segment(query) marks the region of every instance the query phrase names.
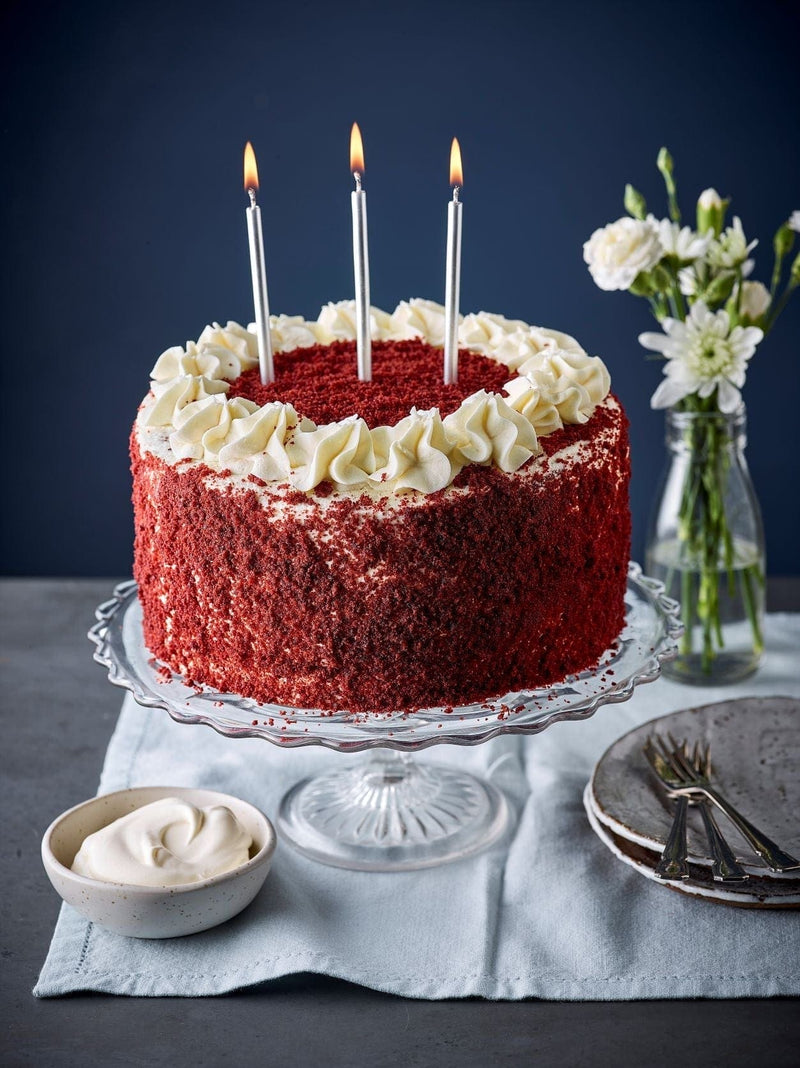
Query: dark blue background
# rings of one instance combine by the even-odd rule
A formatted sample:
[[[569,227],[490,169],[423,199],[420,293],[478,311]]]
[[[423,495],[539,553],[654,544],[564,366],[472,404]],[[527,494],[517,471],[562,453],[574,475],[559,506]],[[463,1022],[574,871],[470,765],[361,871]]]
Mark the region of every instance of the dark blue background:
[[[663,142],[675,156],[685,214],[706,185],[733,196],[749,237],[760,237],[755,278],[770,279],[772,233],[800,202],[798,8],[796,3],[448,3],[232,3],[18,4],[4,16],[3,35],[3,436],[3,570],[19,574],[121,574],[130,571],[132,533],[126,449],[128,430],[155,358],[166,347],[197,336],[207,321],[252,317],[241,173],[242,144],[251,138],[260,162],[272,309],[314,317],[323,301],[351,296],[349,127],[357,118],[365,135],[373,300],[387,309],[415,294],[442,300],[448,148],[454,133],[461,139],[465,166],[462,310],[488,309],[566,330],[605,358],[633,424],[635,555],[640,558],[647,512],[662,461],[662,416],[648,408],[661,368],[646,361],[635,337],[652,324],[645,304],[627,295],[597,291],[582,262],[581,245],[594,228],[621,215],[624,181],[638,185],[658,215],[666,212],[654,157]],[[798,298],[757,354],[747,382],[751,467],[765,515],[771,573],[798,572],[798,377],[800,306]]]

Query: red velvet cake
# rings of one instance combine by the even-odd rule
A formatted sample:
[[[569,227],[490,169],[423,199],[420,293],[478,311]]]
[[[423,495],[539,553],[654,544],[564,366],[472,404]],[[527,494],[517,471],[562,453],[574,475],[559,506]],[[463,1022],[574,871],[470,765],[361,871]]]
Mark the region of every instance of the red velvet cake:
[[[402,303],[393,315],[373,311],[373,382],[357,381],[352,310],[348,304],[326,306],[316,324],[285,316],[272,319],[276,381],[265,387],[258,380],[255,336],[235,324],[209,327],[185,349],[168,349],[159,359],[131,438],[136,526],[135,566],[147,645],[157,658],[192,682],[287,706],[367,712],[455,705],[551,683],[594,664],[619,635],[623,622],[630,531],[627,422],[602,363],[565,335],[482,313],[461,321],[458,385],[442,385],[442,310],[427,301]]]

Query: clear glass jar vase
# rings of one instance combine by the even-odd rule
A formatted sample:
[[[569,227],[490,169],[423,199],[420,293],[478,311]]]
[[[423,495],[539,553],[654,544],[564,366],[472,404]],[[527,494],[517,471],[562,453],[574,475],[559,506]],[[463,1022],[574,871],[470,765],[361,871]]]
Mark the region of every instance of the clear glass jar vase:
[[[677,659],[664,665],[664,674],[691,684],[717,685],[742,679],[756,670],[763,655],[763,627],[765,596],[765,550],[761,513],[744,456],[746,413],[743,405],[735,412],[667,410],[666,417],[667,464],[654,507],[647,539],[646,572],[664,583],[668,595],[681,602],[681,616],[685,629]]]

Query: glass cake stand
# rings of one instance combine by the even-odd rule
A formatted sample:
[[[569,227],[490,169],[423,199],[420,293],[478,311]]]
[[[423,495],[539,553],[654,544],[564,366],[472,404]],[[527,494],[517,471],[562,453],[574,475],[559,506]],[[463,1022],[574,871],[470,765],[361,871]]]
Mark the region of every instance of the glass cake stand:
[[[129,581],[117,586],[111,599],[99,606],[89,637],[95,645],[94,659],[107,668],[110,682],[129,690],[140,705],[163,709],[179,724],[205,724],[228,738],[261,738],[286,748],[317,745],[345,753],[375,750],[361,765],[343,770],[334,768],[295,784],[282,799],[278,819],[281,834],[304,854],[324,863],[357,870],[410,870],[458,859],[485,848],[502,834],[508,822],[508,806],[502,793],[490,783],[451,766],[414,762],[409,754],[436,744],[476,745],[505,734],[536,734],[559,720],[587,719],[603,704],[628,700],[636,685],[658,679],[662,664],[676,655],[682,627],[678,620],[679,604],[665,596],[663,584],[643,575],[639,565],[630,562],[626,590],[626,624],[620,636],[595,667],[547,688],[521,690],[459,707],[364,714],[303,709],[267,704],[207,687],[191,687],[152,656],[143,642],[141,609],[135,582]]]

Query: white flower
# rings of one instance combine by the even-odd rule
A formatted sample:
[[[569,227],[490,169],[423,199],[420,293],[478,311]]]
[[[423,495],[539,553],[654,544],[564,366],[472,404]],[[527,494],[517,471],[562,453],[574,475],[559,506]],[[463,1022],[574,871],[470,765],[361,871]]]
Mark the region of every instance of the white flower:
[[[584,259],[596,284],[603,290],[627,290],[639,273],[652,269],[664,255],[656,232],[649,222],[624,217],[595,231],[583,247]]]
[[[713,267],[721,269],[734,268],[744,263],[749,252],[757,245],[758,241],[753,241],[748,244],[744,234],[740,218],[736,216],[733,221],[733,226],[726,229],[711,245],[708,251],[708,260]]]
[[[681,293],[685,296],[695,296],[701,283],[695,266],[688,266],[679,270],[678,275],[679,285]]]
[[[665,334],[645,333],[638,338],[644,347],[660,353],[666,358],[665,377],[651,399],[652,408],[666,408],[693,394],[706,399],[716,390],[719,410],[726,413],[734,412],[742,399],[739,390],[744,384],[747,363],[764,335],[759,328],[738,326],[731,330],[729,317],[726,311],[711,312],[702,301],[696,301],[686,322],[667,318],[662,324]]]
[[[746,281],[742,283],[739,308],[742,318],[752,321],[758,320],[769,308],[771,301],[770,293],[763,283],[756,281],[752,282]]]
[[[665,254],[673,256],[685,264],[704,257],[708,250],[714,237],[714,233],[710,229],[704,236],[688,227],[682,227],[666,218],[658,221],[653,215],[648,215],[647,220],[656,231],[661,245]]]
[[[791,230],[800,233],[800,210],[794,210],[791,214],[787,224]]]

